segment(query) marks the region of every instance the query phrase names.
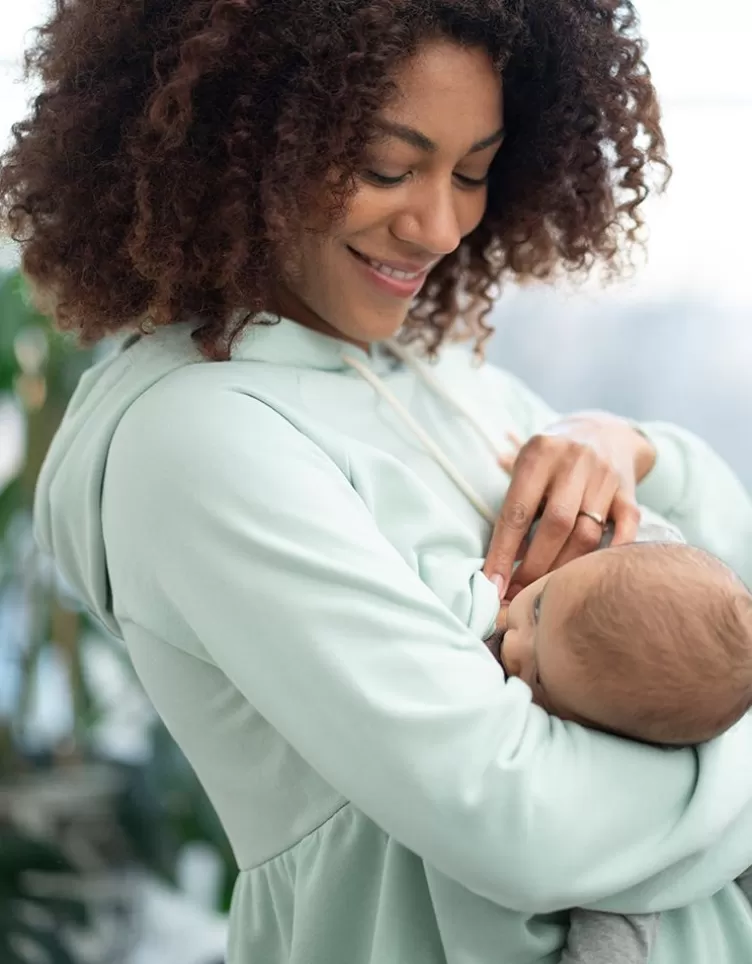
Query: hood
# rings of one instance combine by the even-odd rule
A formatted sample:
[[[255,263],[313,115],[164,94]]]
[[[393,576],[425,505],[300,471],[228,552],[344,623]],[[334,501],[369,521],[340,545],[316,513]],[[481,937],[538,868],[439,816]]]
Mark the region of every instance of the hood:
[[[111,442],[124,413],[145,392],[176,369],[193,364],[213,364],[203,358],[190,337],[195,325],[187,322],[164,328],[149,336],[132,336],[82,377],[48,453],[37,484],[34,513],[35,538],[42,550],[52,556],[71,589],[112,633],[120,635],[117,623],[112,614],[101,515],[103,481]],[[386,365],[388,353],[376,346],[369,353],[286,320],[261,317],[241,335],[233,351],[233,361],[254,361],[327,371],[350,370],[342,355],[359,356],[376,370]]]
[[[91,612],[112,632],[119,636],[119,630],[111,612],[101,515],[101,500],[104,474],[111,441],[121,418],[137,398],[170,372],[187,364],[201,362],[187,331],[182,338],[153,336],[148,339],[131,338],[108,357],[85,373],[80,381],[42,467],[35,494],[34,521],[35,538],[41,549],[53,557],[66,581]]]

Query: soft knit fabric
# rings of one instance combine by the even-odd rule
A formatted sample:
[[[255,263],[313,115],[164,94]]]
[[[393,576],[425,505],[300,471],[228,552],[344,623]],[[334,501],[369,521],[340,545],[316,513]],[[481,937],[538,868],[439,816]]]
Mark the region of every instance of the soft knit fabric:
[[[570,907],[664,913],[651,964],[747,964],[752,958],[752,912],[732,881],[752,860],[752,718],[706,747],[669,753],[622,741],[550,718],[531,702],[528,688],[502,674],[481,640],[498,614],[495,590],[479,572],[491,528],[391,409],[341,357],[355,352],[388,386],[496,511],[508,481],[467,421],[409,369],[376,346],[369,354],[286,321],[246,332],[229,363],[204,363],[183,324],[132,344],[85,375],[43,469],[36,508],[37,536],[94,613],[124,639],[144,686],[205,785],[229,835],[241,869],[232,911],[229,964],[553,964],[561,955]],[[752,576],[752,505],[728,467],[698,438],[668,425],[645,426],[659,459],[639,494],[642,501],[680,527],[688,539],[721,555],[748,579]],[[525,438],[556,416],[513,377],[487,365],[478,368],[460,348],[447,350],[432,371],[503,446],[508,429]]]

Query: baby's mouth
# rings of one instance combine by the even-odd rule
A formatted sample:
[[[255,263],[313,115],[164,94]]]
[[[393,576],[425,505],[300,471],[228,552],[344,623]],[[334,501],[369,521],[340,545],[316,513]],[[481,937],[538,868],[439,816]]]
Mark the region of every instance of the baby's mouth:
[[[503,664],[502,651],[503,641],[506,630],[502,629],[497,629],[485,641],[486,646],[494,657],[504,670],[506,676],[509,676]]]

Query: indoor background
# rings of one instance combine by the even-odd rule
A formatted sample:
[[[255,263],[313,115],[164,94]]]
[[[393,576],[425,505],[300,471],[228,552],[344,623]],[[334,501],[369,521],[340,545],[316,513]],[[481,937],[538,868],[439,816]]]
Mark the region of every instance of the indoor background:
[[[5,964],[33,964],[35,942],[57,952],[50,964],[83,964],[213,964],[221,960],[231,863],[223,836],[189,770],[145,705],[117,649],[77,612],[30,544],[28,512],[34,463],[45,428],[45,413],[58,411],[86,360],[55,338],[23,302],[14,274],[15,251],[0,246],[0,427],[0,960]],[[752,334],[750,143],[752,139],[752,5],[742,0],[648,0],[641,5],[644,28],[651,45],[650,63],[663,100],[666,132],[675,175],[666,197],[649,201],[650,257],[631,279],[604,290],[596,283],[566,290],[539,287],[506,290],[497,307],[490,357],[526,380],[559,411],[598,406],[642,418],[674,420],[699,432],[725,455],[748,486],[752,484],[752,447],[750,443]],[[18,82],[20,57],[28,30],[45,16],[44,0],[3,1],[0,23],[0,139],[7,140],[12,122],[23,115],[29,92]],[[36,924],[4,911],[19,899],[37,904]],[[71,867],[63,866],[60,854],[79,854]]]

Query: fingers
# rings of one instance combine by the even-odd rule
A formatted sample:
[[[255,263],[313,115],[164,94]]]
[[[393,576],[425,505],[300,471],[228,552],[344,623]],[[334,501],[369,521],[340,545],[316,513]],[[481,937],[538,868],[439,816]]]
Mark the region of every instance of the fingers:
[[[583,460],[569,466],[563,466],[560,476],[554,480],[551,490],[548,494],[544,510],[523,560],[515,572],[508,593],[510,599],[522,588],[549,572],[574,532],[578,530],[580,521],[578,514],[582,506],[589,479],[589,465]],[[587,520],[597,531],[601,529],[591,520]]]
[[[511,476],[510,485],[489,546],[484,572],[496,585],[501,597],[510,601],[519,590],[553,569],[601,547],[604,527],[584,513],[594,513],[614,522],[613,546],[633,541],[637,532],[639,513],[635,502],[634,487],[629,485],[621,461],[595,445],[563,436],[545,434],[533,437],[515,453],[499,457],[499,463]],[[530,527],[540,512],[539,524],[530,538]],[[513,446],[520,440],[509,437]]]
[[[626,489],[622,489],[617,492],[612,504],[610,515],[614,523],[614,534],[611,545],[616,546],[631,543],[636,538],[640,521],[640,512],[633,494]]]
[[[554,562],[551,568],[556,569],[601,547],[605,528],[587,515],[579,514],[574,527],[561,552]],[[608,475],[594,484],[589,484],[585,491],[579,512],[587,511],[597,514],[607,521],[612,515],[612,507],[620,482],[612,475]]]
[[[508,441],[511,446],[511,452],[499,456],[498,461],[499,466],[508,474],[511,475],[516,461],[523,444],[522,440],[513,432],[510,431],[506,433]]]
[[[496,584],[503,599],[511,578],[513,566],[548,487],[552,467],[550,455],[539,452],[535,445],[528,444],[521,450],[513,469],[510,485],[492,536],[483,572]]]

